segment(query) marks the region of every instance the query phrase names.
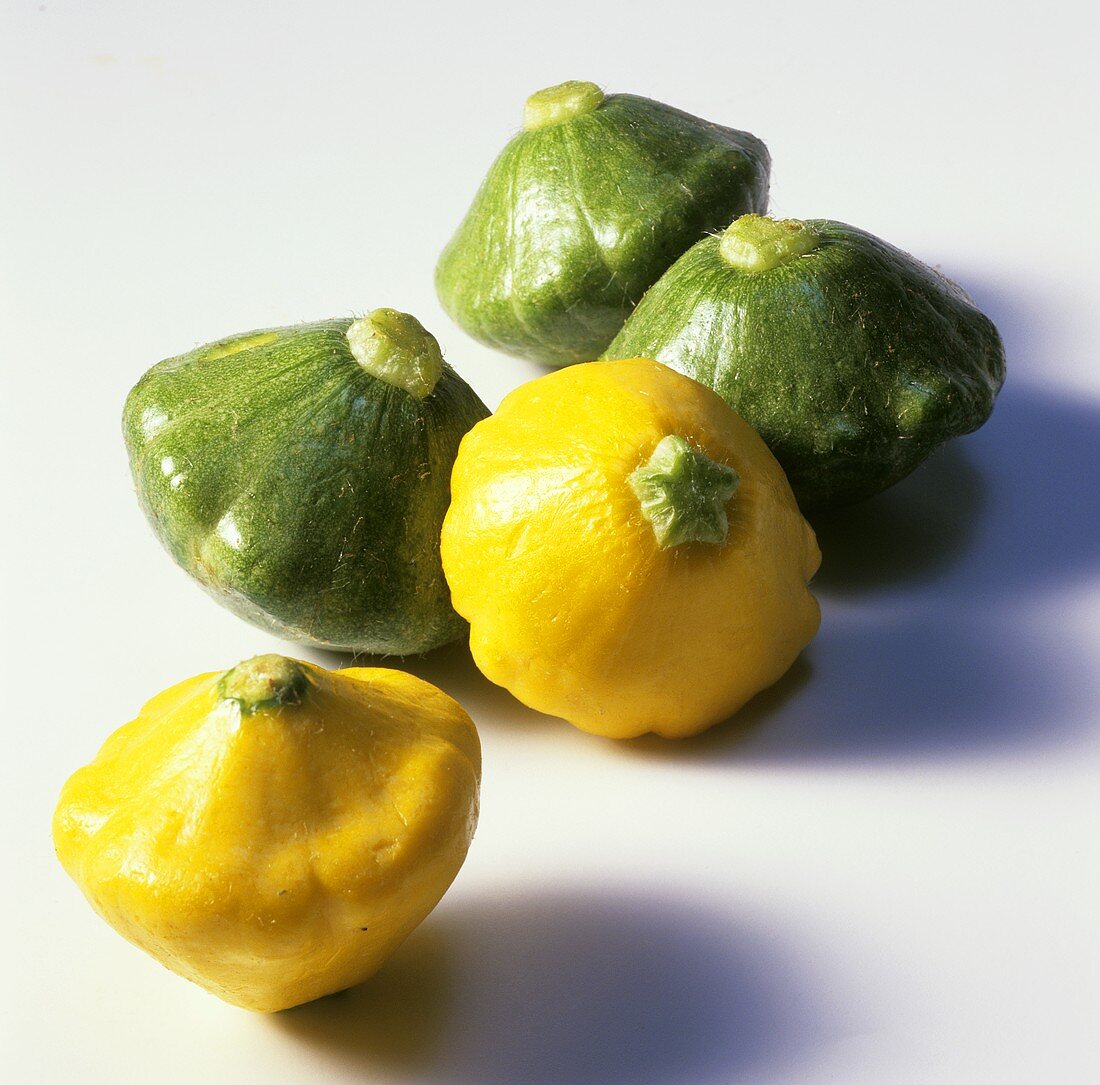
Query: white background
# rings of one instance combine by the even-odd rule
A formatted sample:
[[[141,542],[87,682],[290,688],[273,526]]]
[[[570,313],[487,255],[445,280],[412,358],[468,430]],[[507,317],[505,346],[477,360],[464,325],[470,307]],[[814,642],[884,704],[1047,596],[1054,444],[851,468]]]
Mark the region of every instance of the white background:
[[[1095,1024],[1100,1005],[1097,692],[1100,574],[1096,35],[1075,6],[1054,4],[594,4],[114,3],[3,0],[0,36],[4,525],[3,828],[3,1069],[13,1082],[423,1081],[445,1083],[1085,1083],[1100,1080]],[[446,321],[432,293],[432,266],[492,158],[517,127],[526,93],[569,77],[648,95],[765,138],[774,156],[773,211],[856,223],[959,279],[1003,331],[1011,375],[991,421],[884,497],[820,525],[822,632],[791,676],[732,723],[695,742],[612,745],[530,712],[480,678],[460,648],[408,665],[461,699],[479,724],[486,756],[482,822],[466,867],[442,905],[374,981],[350,994],[267,1019],[228,1006],[162,969],[103,925],[54,861],[48,826],[59,786],[152,693],[186,676],[284,646],[219,609],[160,551],[134,501],[118,425],[125,392],[151,363],[227,333],[396,305],[418,314],[490,405],[537,369],[477,346]]]

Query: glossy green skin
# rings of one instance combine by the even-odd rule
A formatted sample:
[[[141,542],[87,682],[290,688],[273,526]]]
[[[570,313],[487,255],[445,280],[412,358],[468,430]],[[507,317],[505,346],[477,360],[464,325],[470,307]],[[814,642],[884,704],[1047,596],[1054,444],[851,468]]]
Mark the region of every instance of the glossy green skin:
[[[867,498],[900,480],[946,440],[977,429],[988,417],[1004,379],[1005,357],[997,330],[956,285],[903,252],[856,228],[828,220],[807,220],[823,239],[816,249],[770,270],[752,273],[731,267],[719,254],[720,237],[707,237],[683,256],[647,294],[605,354],[606,358],[652,357],[714,389],[762,435],[785,470],[803,510],[841,505]]]
[[[644,292],[679,256],[707,232],[722,228],[741,214],[766,208],[770,157],[764,143],[748,133],[723,128],[645,98],[613,94],[593,112],[515,136],[491,168],[461,226],[441,256],[436,273],[437,292],[447,313],[472,336],[505,352],[554,365],[595,359],[608,345]]]
[[[463,635],[466,625],[453,610],[441,566],[438,540],[449,497],[450,472],[462,435],[489,412],[469,386],[447,366],[433,392],[422,401],[366,372],[354,359],[344,334],[351,320],[342,319],[273,330],[277,341],[217,358],[208,357],[235,340],[226,340],[162,362],[149,370],[128,396],[122,423],[138,498],[155,532],[176,561],[224,605],[251,622],[292,641],[345,650],[385,654],[421,653]]]

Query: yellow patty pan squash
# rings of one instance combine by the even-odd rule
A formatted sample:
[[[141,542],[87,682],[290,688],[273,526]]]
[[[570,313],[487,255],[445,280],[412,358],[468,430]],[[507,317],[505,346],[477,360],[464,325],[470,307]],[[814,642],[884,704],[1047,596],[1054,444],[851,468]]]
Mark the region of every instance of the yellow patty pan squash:
[[[585,363],[536,379],[508,395],[495,415],[477,424],[462,440],[452,477],[452,501],[442,531],[442,558],[455,609],[471,623],[471,653],[485,675],[537,710],[563,717],[583,730],[620,739],[652,732],[668,737],[689,737],[725,719],[785,672],[819,627],[819,608],[806,586],[821,562],[814,534],[799,512],[784,473],[759,436],[710,389],[650,359]]]
[[[238,1006],[274,1012],[345,988],[367,979],[437,904],[464,861],[477,819],[481,756],[475,725],[457,703],[433,686],[401,671],[353,668],[334,672],[271,654],[248,661],[222,674],[202,674],[154,696],[135,719],[110,736],[95,760],[72,775],[62,792],[52,826],[57,853],[66,870],[106,922],[171,969]]]

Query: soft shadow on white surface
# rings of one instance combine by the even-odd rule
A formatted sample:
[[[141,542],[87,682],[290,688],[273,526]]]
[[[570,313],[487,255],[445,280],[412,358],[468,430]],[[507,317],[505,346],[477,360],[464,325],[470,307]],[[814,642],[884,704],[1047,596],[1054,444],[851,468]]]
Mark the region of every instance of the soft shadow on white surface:
[[[453,1085],[532,1083],[550,1085],[722,1082],[748,1081],[796,1066],[824,1042],[830,1031],[807,990],[807,979],[768,932],[671,895],[645,896],[584,890],[528,898],[467,900],[428,921],[374,980],[343,994],[275,1016],[273,1024],[323,1052],[343,1067]]]
[[[1032,603],[1038,593],[1100,576],[1100,491],[1095,482],[1100,463],[1100,401],[1053,384],[1046,375],[1072,369],[1074,360],[1060,356],[1067,318],[1054,301],[1023,296],[999,283],[967,277],[964,284],[978,306],[993,320],[1004,338],[1008,378],[990,419],[978,433],[950,444],[906,480],[870,501],[814,519],[826,559],[816,584],[826,595],[915,586],[923,596],[964,604],[979,595],[1003,606],[1024,592]],[[1094,367],[1090,357],[1077,363]]]
[[[413,934],[377,975],[362,985],[273,1016],[270,1021],[294,1037],[315,1046],[339,1062],[360,1066],[365,1069],[406,1075],[433,1065],[436,1061],[453,999],[455,956],[452,940],[433,919]]]
[[[941,450],[906,480],[877,497],[850,507],[810,516],[823,556],[823,565],[814,582],[818,593],[856,596],[894,589],[903,584],[925,585],[948,570],[967,553],[978,523],[986,512],[988,483],[963,446],[956,443]]]
[[[951,621],[934,612],[885,622],[838,625],[828,630],[783,680],[754,700],[734,718],[693,739],[672,743],[649,736],[622,745],[630,753],[670,760],[707,763],[767,761],[800,763],[887,761],[905,764],[933,759],[1023,755],[1078,739],[1088,724],[1070,684],[1075,665],[1063,652],[1023,635],[1005,636],[994,621],[959,618]]]
[[[979,432],[944,450],[902,483],[871,501],[814,520],[825,559],[816,584],[827,597],[919,586],[921,600],[972,606],[976,601],[1002,606],[1034,603],[1041,594],[1100,577],[1100,402],[1039,386],[1011,375],[989,422]]]

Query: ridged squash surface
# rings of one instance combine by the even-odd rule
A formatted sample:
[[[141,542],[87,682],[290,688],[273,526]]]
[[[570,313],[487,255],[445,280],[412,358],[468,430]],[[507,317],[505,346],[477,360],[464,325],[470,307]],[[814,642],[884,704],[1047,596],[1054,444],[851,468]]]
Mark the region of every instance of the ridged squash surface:
[[[157,536],[175,560],[218,601],[246,619],[289,640],[326,647],[382,654],[421,653],[463,635],[466,626],[452,609],[438,554],[438,534],[449,499],[450,472],[462,434],[489,412],[471,388],[444,362],[432,391],[422,398],[364,368],[347,339],[352,319],[337,319],[234,336],[153,366],[130,393],[124,411],[124,433],[138,498]]]
[[[150,700],[134,720],[114,732],[91,763],[77,771],[64,786],[53,820],[54,841],[62,864],[100,915],[124,936],[171,969],[234,1004],[262,1011],[280,1010],[361,982],[374,972],[438,901],[461,867],[476,825],[481,762],[478,736],[467,714],[443,692],[401,671],[359,668],[334,672],[279,657],[260,657],[237,668],[260,667],[260,688],[272,688],[261,668],[295,674],[294,685],[260,704],[226,696],[226,674],[203,674],[179,683]]]
[[[821,562],[813,531],[800,514],[783,472],[759,436],[711,390],[650,359],[582,364],[544,376],[511,392],[493,417],[479,424],[464,438],[454,470],[452,504],[444,524],[441,551],[455,606],[471,624],[471,651],[482,672],[530,706],[608,737],[628,738],[652,731],[673,738],[694,734],[726,718],[785,672],[817,631],[820,610],[806,586]]]
[[[515,135],[492,165],[461,225],[440,257],[436,273],[437,293],[450,316],[472,336],[505,352],[555,366],[597,357],[608,345],[647,288],[694,242],[746,212],[766,210],[770,159],[766,146],[752,134],[719,126],[653,100],[629,94],[602,95],[592,84],[565,84],[595,92],[580,108],[555,113],[553,120]]]
[[[866,498],[899,481],[944,442],[980,427],[989,416],[1005,375],[1004,350],[996,328],[957,285],[900,250],[859,229],[827,219],[788,224],[816,235],[812,249],[756,271],[734,265],[723,255],[723,236],[706,237],[682,256],[648,292],[605,353],[606,358],[652,357],[712,388],[759,431],[784,468],[802,508],[813,509],[841,505]],[[742,222],[730,228],[748,233],[752,224]]]

